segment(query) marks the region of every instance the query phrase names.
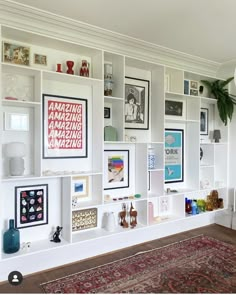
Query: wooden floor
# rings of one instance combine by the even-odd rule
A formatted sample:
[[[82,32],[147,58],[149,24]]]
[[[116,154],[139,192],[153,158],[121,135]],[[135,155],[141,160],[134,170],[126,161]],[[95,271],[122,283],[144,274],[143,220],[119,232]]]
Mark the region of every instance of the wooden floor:
[[[118,251],[82,261],[51,270],[46,271],[25,277],[21,285],[17,286],[13,286],[8,283],[4,283],[0,285],[0,293],[43,293],[40,287],[41,283],[56,279],[65,276],[94,267],[122,258],[132,255],[140,251],[143,251],[167,245],[188,238],[201,234],[204,234],[229,243],[236,245],[236,231],[214,224],[178,234],[170,236],[160,239],[141,244]]]

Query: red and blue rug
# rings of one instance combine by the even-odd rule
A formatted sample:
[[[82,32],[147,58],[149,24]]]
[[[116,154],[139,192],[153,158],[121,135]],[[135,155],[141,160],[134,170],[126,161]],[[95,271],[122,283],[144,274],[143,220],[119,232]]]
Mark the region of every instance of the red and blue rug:
[[[236,293],[236,247],[218,240],[205,236],[198,236],[186,240],[148,251],[142,252],[132,256],[104,265],[91,269],[70,275],[41,285],[45,293]]]

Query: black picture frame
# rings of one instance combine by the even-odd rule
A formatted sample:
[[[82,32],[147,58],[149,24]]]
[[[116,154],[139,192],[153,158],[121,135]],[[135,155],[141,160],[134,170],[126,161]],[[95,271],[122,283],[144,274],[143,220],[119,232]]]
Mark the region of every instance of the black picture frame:
[[[184,180],[184,130],[182,129],[165,129],[165,183],[172,183],[183,182]]]
[[[141,79],[125,76],[125,104],[124,108],[125,114],[125,129],[132,129],[149,130],[149,87],[150,81],[148,80]]]
[[[48,184],[36,184],[38,185],[33,185],[19,186],[15,187],[15,220],[16,228],[21,229],[29,227],[38,226],[48,224]]]
[[[111,116],[111,108],[109,107],[104,107],[104,118],[109,119]]]
[[[104,190],[113,189],[129,188],[129,172],[130,168],[129,167],[130,163],[129,154],[129,150],[118,149],[116,150],[104,150]]]
[[[53,159],[64,158],[88,158],[88,120],[87,99],[47,94],[43,94],[43,158]]]
[[[206,108],[201,108],[200,115],[200,135],[208,135],[208,120],[209,122],[208,113],[208,109]]]

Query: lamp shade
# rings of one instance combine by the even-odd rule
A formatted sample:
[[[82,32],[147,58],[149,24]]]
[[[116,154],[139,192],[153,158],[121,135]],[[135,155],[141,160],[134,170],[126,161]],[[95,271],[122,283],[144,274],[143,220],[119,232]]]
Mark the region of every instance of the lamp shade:
[[[221,139],[221,134],[220,130],[214,130],[213,135],[213,139],[215,139],[215,142],[219,142],[219,139]]]
[[[25,156],[25,144],[22,142],[11,142],[6,145],[6,149],[5,153],[7,157],[11,158],[16,157],[21,157]]]

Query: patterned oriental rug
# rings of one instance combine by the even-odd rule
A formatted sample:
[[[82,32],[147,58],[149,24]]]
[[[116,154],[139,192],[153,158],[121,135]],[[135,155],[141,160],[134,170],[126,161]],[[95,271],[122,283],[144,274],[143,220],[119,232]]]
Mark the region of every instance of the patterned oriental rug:
[[[149,251],[140,252],[133,256],[91,269],[49,282],[45,283],[41,285],[45,293],[236,293],[236,247],[231,245],[203,235],[185,240]]]

